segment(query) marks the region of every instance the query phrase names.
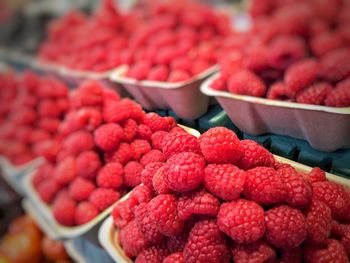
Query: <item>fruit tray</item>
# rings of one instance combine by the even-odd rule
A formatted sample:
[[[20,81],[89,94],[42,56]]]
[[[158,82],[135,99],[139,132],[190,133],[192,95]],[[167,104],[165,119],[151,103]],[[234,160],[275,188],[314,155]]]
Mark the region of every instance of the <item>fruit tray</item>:
[[[260,135],[269,132],[282,135],[286,135],[307,140],[313,148],[323,151],[331,152],[341,148],[350,148],[350,107],[340,108],[302,104],[290,102],[270,100],[268,99],[234,94],[227,92],[214,90],[210,88],[211,83],[220,75],[216,74],[204,82],[201,86],[201,90],[205,95],[214,96],[227,113],[231,120],[241,131],[254,135]]]
[[[209,105],[209,97],[200,92],[199,88],[202,82],[208,77],[217,71],[217,66],[213,66],[200,74],[186,81],[171,83],[145,80],[141,81],[125,77],[125,73],[129,67],[126,66],[121,66],[109,76],[112,82],[120,84],[147,110],[167,109],[172,109],[180,118],[189,119],[195,119],[206,113]]]

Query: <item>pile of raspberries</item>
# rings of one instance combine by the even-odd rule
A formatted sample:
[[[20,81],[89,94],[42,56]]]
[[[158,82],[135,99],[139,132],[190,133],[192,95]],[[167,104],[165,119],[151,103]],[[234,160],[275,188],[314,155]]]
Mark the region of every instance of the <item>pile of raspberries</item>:
[[[198,138],[187,133],[179,132],[163,132],[164,137],[158,145],[167,160],[146,165],[141,177],[142,184],[134,188],[126,200],[118,202],[112,213],[116,229],[114,240],[121,245],[125,254],[137,263],[178,263],[207,262],[218,263],[233,262],[237,263],[258,262],[287,262],[298,263],[347,262],[350,255],[350,193],[340,185],[327,180],[324,172],[318,168],[314,168],[308,173],[299,173],[290,165],[276,161],[271,153],[252,140],[239,140],[234,132],[222,127],[218,127],[208,130]]]
[[[117,201],[122,196],[141,183],[141,174],[143,170],[149,163],[166,161],[166,156],[158,148],[159,141],[164,133],[183,132],[182,128],[176,127],[176,121],[171,117],[162,117],[154,113],[145,113],[139,105],[129,99],[122,99],[115,91],[103,88],[97,81],[85,81],[75,90],[71,91],[69,98],[70,109],[58,129],[58,136],[60,140],[60,149],[53,160],[45,162],[37,171],[32,180],[32,184],[40,197],[44,202],[51,205],[54,217],[60,225],[71,226],[81,225],[90,221]]]
[[[212,88],[218,90],[226,90],[232,93],[307,104],[322,105],[333,107],[350,107],[350,52],[349,48],[350,42],[350,2],[345,0],[328,1],[312,0],[305,1],[301,0],[284,1],[268,0],[257,0],[252,2],[250,11],[253,22],[253,28],[248,32],[233,35],[226,39],[223,50],[223,55],[221,59],[221,76],[212,84]]]
[[[17,75],[12,71],[5,71],[0,74],[0,154],[6,157],[15,165],[22,165],[32,160],[37,157],[42,156],[50,160],[54,159],[59,150],[59,139],[57,136],[57,129],[69,107],[68,97],[68,89],[66,85],[57,79],[47,76],[39,76],[32,72],[24,72],[21,76]]]

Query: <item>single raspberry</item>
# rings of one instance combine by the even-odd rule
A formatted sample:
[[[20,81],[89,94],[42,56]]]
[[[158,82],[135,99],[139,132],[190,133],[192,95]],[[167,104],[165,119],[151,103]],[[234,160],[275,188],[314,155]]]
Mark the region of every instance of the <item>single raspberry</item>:
[[[136,137],[139,139],[149,141],[147,142],[151,142],[152,131],[151,130],[149,127],[143,124],[139,124],[141,125],[138,125],[137,129],[137,133]]]
[[[211,63],[205,59],[196,58],[198,59],[194,60],[192,65],[191,70],[190,72],[192,76],[195,76],[200,74],[209,69],[212,65],[212,63]]]
[[[68,93],[68,88],[64,83],[57,79],[51,76],[42,76],[40,79],[40,83],[38,87],[36,89],[36,93],[40,98],[67,97]]]
[[[38,123],[37,127],[46,131],[53,134],[58,130],[61,120],[57,118],[45,117],[47,118],[41,118],[38,122]]]
[[[61,188],[61,186],[54,180],[49,178],[44,181],[43,181],[38,184],[37,185],[37,191],[41,199],[46,203],[51,204],[54,199],[56,195]]]
[[[141,174],[144,168],[140,163],[135,161],[130,161],[132,162],[127,163],[124,168],[124,173],[123,180],[125,185],[129,187],[134,187],[140,184],[141,182]]]
[[[168,194],[174,192],[170,189],[168,180],[166,177],[164,173],[164,167],[162,166],[156,171],[152,179],[152,187],[157,194]]]
[[[121,187],[123,183],[123,166],[119,163],[108,163],[101,168],[98,173],[96,182],[99,187],[104,188],[108,188],[117,189]]]
[[[80,127],[81,129],[85,129],[90,132],[98,128],[102,122],[102,116],[101,111],[97,109],[92,107],[83,107],[85,108],[78,109],[78,110],[75,114],[75,120],[77,127]]]
[[[278,248],[287,249],[291,249],[299,246],[305,239],[307,235],[307,227],[305,218],[301,211],[290,207],[285,205],[281,205],[273,208],[265,212],[266,232],[266,240]]]
[[[192,61],[189,57],[185,56],[180,56],[182,57],[177,57],[171,62],[170,66],[172,70],[179,70],[187,72],[190,72],[191,70],[192,65]]]
[[[114,89],[106,88],[107,89],[103,89],[103,98],[105,101],[108,100],[116,102],[120,101],[121,97],[120,96]]]
[[[77,175],[83,178],[88,179],[94,179],[102,165],[100,158],[96,152],[92,151],[84,151],[77,157],[76,162]]]
[[[141,185],[136,186],[130,193],[130,198],[131,198],[137,201],[138,204],[144,203],[148,203],[153,197],[153,190],[146,186],[141,184]]]
[[[75,224],[76,203],[73,200],[66,196],[61,196],[58,198],[56,198],[52,206],[52,212],[54,217],[59,224],[66,226],[74,226]]]
[[[350,52],[346,49],[337,49],[326,54],[321,58],[320,63],[320,70],[319,74],[324,80],[332,82],[336,82],[341,80],[349,76],[350,72]]]
[[[53,176],[56,182],[62,185],[65,185],[69,183],[75,179],[77,175],[76,166],[76,161],[73,156],[68,156],[65,158],[60,162],[58,164],[55,168],[55,170]]]
[[[51,118],[59,118],[61,114],[61,112],[57,105],[55,100],[49,99],[44,99],[39,102],[37,112],[38,110],[38,115],[42,118],[46,118],[44,117]]]
[[[326,182],[317,182],[312,184],[313,188],[313,198],[321,201],[325,203],[331,210],[333,219],[341,220],[345,215],[347,206],[348,198],[346,192],[342,186],[332,182],[324,181]]]
[[[138,205],[138,202],[134,199],[129,198],[122,202],[118,202],[116,206],[113,209],[111,214],[113,219],[114,225],[118,228],[123,228],[130,222],[134,219],[134,215],[133,212],[134,208]]]
[[[129,99],[123,99],[117,102],[113,101],[105,101],[103,108],[103,116],[104,120],[108,123],[112,123],[124,121],[130,118],[138,122],[142,120],[145,114],[142,109],[141,106]]]
[[[246,182],[244,188],[243,194],[247,199],[252,200],[262,205],[268,205],[277,204],[285,201],[286,197],[286,187],[282,179],[276,172],[273,168],[265,167],[257,167],[250,170],[246,171]]]
[[[164,162],[166,161],[166,157],[164,155],[161,151],[157,150],[153,149],[155,150],[152,150],[147,153],[141,158],[140,162],[144,167],[148,165],[149,164],[156,162]]]
[[[127,163],[133,159],[134,154],[130,145],[126,143],[120,143],[120,144],[117,150],[115,151],[109,152],[105,152],[104,154],[104,158],[106,162],[117,162],[122,164],[123,165],[127,164]]]
[[[151,137],[151,140],[153,149],[162,150],[162,144],[164,137],[169,133],[165,131],[159,131],[154,133],[153,133]]]
[[[161,243],[164,237],[161,233],[157,228],[156,224],[151,219],[149,215],[148,208],[148,204],[146,203],[142,203],[136,207],[134,213],[137,224],[140,231],[148,242],[155,244],[157,244]]]
[[[89,198],[89,200],[99,211],[103,211],[114,203],[118,200],[120,196],[119,192],[115,191],[111,189],[97,188],[99,189],[95,189],[91,194]]]
[[[65,97],[60,97],[62,98],[57,98],[56,101],[57,106],[62,113],[67,113],[69,109],[69,100]]]
[[[147,79],[147,77],[151,69],[151,64],[147,61],[140,61],[138,62],[137,62],[130,67],[126,74],[127,77],[132,78],[138,80],[143,80]]]
[[[312,37],[310,41],[310,45],[312,53],[317,56],[320,57],[324,55],[328,52],[341,48],[344,44],[343,40],[339,34],[334,33],[330,31],[328,31],[321,34],[318,34]]]
[[[195,224],[190,232],[189,237],[184,249],[183,254],[184,261],[189,263],[205,261],[206,259],[210,259],[211,262],[219,263],[226,263],[230,262],[231,256],[224,234],[220,231],[217,223],[213,220],[202,220]]]
[[[132,119],[128,119],[124,122],[123,127],[124,132],[123,141],[128,142],[132,142],[136,136],[136,135],[138,131],[138,126],[136,121]]]
[[[164,165],[164,174],[167,179],[169,183],[170,188],[175,191],[184,192],[192,190],[198,187],[202,183],[204,175],[205,161],[203,157],[197,154],[189,152],[184,152],[172,156]]]
[[[295,91],[292,90],[286,85],[282,82],[277,82],[273,84],[272,84],[268,90],[266,97],[269,99],[275,100],[290,101],[294,100],[296,94]]]
[[[179,219],[177,210],[177,206],[178,202],[175,196],[168,194],[161,194],[152,199],[149,203],[148,209],[150,217],[154,222],[159,230],[163,235],[170,236],[180,234],[184,226],[184,222]]]
[[[45,162],[39,166],[32,179],[32,183],[35,188],[37,188],[39,184],[48,179],[51,179],[54,171],[54,169],[53,165],[48,162]]]
[[[190,134],[186,133],[169,133],[163,138],[162,145],[162,150],[164,154],[167,158],[169,158],[173,155],[183,152],[189,152],[200,153],[200,149],[198,141],[196,137]]]
[[[153,133],[159,131],[168,131],[169,129],[169,125],[167,121],[162,117],[155,113],[148,113],[144,116],[143,123],[143,124],[149,127]]]
[[[349,107],[350,105],[350,78],[348,78],[338,83],[334,89],[329,93],[325,101],[325,105],[327,106],[338,107]]]
[[[188,133],[181,127],[178,126],[171,128],[172,129],[168,132],[171,133]]]
[[[70,94],[70,101],[72,108],[78,109],[79,108],[86,106],[99,106],[102,104],[103,98],[103,88],[102,86],[99,82],[92,80],[82,82],[75,91]]]
[[[51,135],[46,131],[41,129],[33,129],[30,135],[30,141],[32,144],[36,144],[41,142],[47,140],[51,139]]]
[[[175,252],[177,253],[173,253],[169,255],[164,259],[162,263],[183,263],[184,261],[183,257],[183,253],[181,252]]]
[[[244,153],[239,163],[239,167],[242,169],[247,170],[260,166],[271,167],[273,167],[274,161],[275,161],[273,156],[270,152],[260,145],[254,141],[250,140],[242,140],[241,143]]]
[[[149,246],[149,243],[145,238],[141,232],[138,227],[138,223],[134,220],[130,222],[125,226],[125,227],[120,230],[119,235],[119,240],[125,254],[129,257],[135,257],[138,255],[145,249]]]
[[[304,247],[304,259],[306,263],[324,263],[333,262],[346,263],[349,261],[344,248],[342,244],[338,241],[334,239],[328,239],[325,245],[323,246],[312,246],[312,245]]]
[[[222,78],[221,76],[213,80],[213,82],[211,84],[210,88],[214,89],[215,90],[221,91],[225,91],[227,90],[226,81],[223,77]]]
[[[62,149],[62,147],[61,143],[55,140],[47,140],[43,141],[34,145],[33,146],[33,151],[35,154],[35,155],[44,157],[47,161],[51,162],[55,162],[57,156]]]
[[[235,166],[230,164],[209,164],[205,169],[204,182],[205,188],[212,193],[222,199],[227,201],[231,201],[240,198],[242,192],[243,192],[245,181],[246,176],[244,172]]]
[[[182,234],[175,236],[168,237],[167,242],[167,248],[168,248],[170,253],[173,253],[179,251],[183,251],[188,239],[189,232],[188,231],[184,231]]]
[[[242,199],[226,203],[223,203],[220,207],[217,219],[220,230],[227,234],[236,242],[244,244],[254,242],[262,238],[265,232],[265,228],[264,211],[262,207],[255,202]]]
[[[199,138],[200,147],[203,155],[208,163],[230,163],[235,164],[240,160],[243,155],[243,150],[240,144],[240,142],[236,134],[232,131],[226,128],[222,127],[213,128],[202,134]]]
[[[307,175],[307,179],[312,183],[318,182],[322,182],[327,180],[326,175],[324,171],[318,167],[314,167]]]
[[[161,246],[151,246],[151,247],[144,249],[137,257],[135,261],[135,263],[158,263],[163,262],[163,261],[166,257],[168,255],[168,251],[165,247]]]
[[[332,217],[330,208],[324,203],[318,200],[313,200],[309,209],[306,215],[307,233],[307,237],[311,242],[320,244],[326,241],[331,234],[332,222]]]
[[[78,131],[71,134],[64,140],[63,145],[64,149],[70,153],[71,154],[76,156],[77,155],[84,151],[89,151],[93,149],[95,145],[92,134],[90,132],[84,131]]]
[[[94,183],[88,180],[81,178],[77,177],[79,178],[74,179],[70,185],[69,186],[69,195],[73,200],[78,201],[83,201],[88,199],[91,194],[95,189],[96,188]]]
[[[37,119],[37,115],[35,111],[32,108],[26,107],[25,108],[21,107],[23,108],[19,111],[14,111],[9,114],[8,119],[12,122],[19,125],[32,125]]]
[[[131,150],[132,148],[133,156],[134,160],[139,161],[143,155],[147,153],[152,149],[151,146],[148,141],[144,140],[136,139],[130,144]]]
[[[229,91],[236,94],[245,95],[251,96],[262,97],[265,95],[266,91],[266,87],[262,79],[257,75],[251,71],[247,70],[244,70],[246,69],[235,72],[228,80],[228,85],[227,83],[228,91]]]
[[[286,190],[286,195],[285,202],[291,206],[301,209],[308,207],[311,201],[312,195],[312,188],[311,183],[306,180],[299,174],[293,169],[287,168],[282,168],[277,170],[277,175],[279,175],[283,182]]]
[[[145,166],[145,167],[141,174],[141,182],[145,185],[149,187],[151,189],[153,189],[153,185],[152,180],[154,176],[158,169],[165,165],[161,162],[154,162]]]
[[[234,245],[233,249],[232,250],[233,259],[235,263],[262,262],[270,263],[275,262],[276,258],[276,253],[273,247],[272,247],[267,243],[264,241],[259,241],[249,244],[240,244]]]
[[[169,68],[164,65],[156,65],[158,66],[154,66],[150,71],[147,77],[148,80],[159,81],[165,81],[168,79],[169,73]]]
[[[94,139],[97,146],[101,149],[105,151],[111,151],[117,148],[123,137],[123,130],[120,126],[120,125],[113,123],[108,123],[110,124],[105,124],[100,126],[94,133]]]
[[[95,218],[99,213],[97,208],[95,206],[88,202],[82,202],[78,204],[75,214],[75,223],[78,225],[82,225],[89,222]]]
[[[176,70],[172,70],[169,75],[168,82],[180,82],[185,81],[191,78],[191,76],[189,72],[183,70],[177,69]]]
[[[332,91],[332,87],[330,84],[321,82],[322,83],[317,83],[305,89],[298,93],[296,97],[296,101],[299,103],[309,104],[322,105],[324,104],[325,100]]]

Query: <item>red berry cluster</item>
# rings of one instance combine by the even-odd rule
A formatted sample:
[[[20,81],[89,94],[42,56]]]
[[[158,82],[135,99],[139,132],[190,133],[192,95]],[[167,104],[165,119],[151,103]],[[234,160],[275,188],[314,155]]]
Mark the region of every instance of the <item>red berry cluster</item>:
[[[32,72],[24,72],[20,77],[14,73],[9,71],[0,73],[0,123],[1,127],[0,132],[0,154],[6,156],[14,165],[20,165],[32,160],[38,156],[42,156],[49,160],[53,160],[60,149],[59,139],[57,136],[57,131],[58,127],[69,107],[67,96],[69,91],[65,84],[52,77],[40,77]]]
[[[348,48],[350,44],[350,36],[348,28],[350,21],[350,6],[349,1],[320,1],[316,0],[302,1],[296,0],[292,1],[258,0],[252,1],[251,12],[253,19],[253,28],[248,32],[231,36],[226,41],[221,64],[221,77],[213,83],[212,88],[219,90],[226,90],[233,93],[252,96],[265,97],[269,99],[289,101],[306,104],[322,105],[334,107],[350,107],[350,52]]]
[[[70,110],[59,127],[59,134],[62,140],[62,146],[53,162],[48,162],[41,166],[33,178],[32,184],[43,201],[52,205],[52,211],[55,218],[61,225],[72,226],[87,223],[110,206],[128,191],[141,183],[141,174],[145,166],[154,162],[164,162],[166,158],[164,154],[152,145],[153,138],[158,139],[158,133],[167,133],[172,131],[177,122],[171,117],[162,117],[154,113],[145,113],[139,105],[129,99],[121,99],[118,94],[111,90],[103,88],[97,81],[88,81],[82,83],[77,89],[72,91],[69,98]]]
[[[112,213],[115,226],[120,229],[118,239],[126,255],[134,259],[136,263],[153,262],[209,262],[225,263],[233,261],[237,263],[254,262],[347,262],[350,255],[350,194],[340,185],[327,181],[325,174],[320,168],[314,168],[307,174],[300,174],[290,165],[277,162],[271,153],[255,142],[248,140],[239,140],[234,132],[222,127],[209,129],[198,138],[186,133],[174,133],[162,134],[161,150],[168,160],[149,163],[142,172],[142,183],[131,192],[129,198],[117,204]]]

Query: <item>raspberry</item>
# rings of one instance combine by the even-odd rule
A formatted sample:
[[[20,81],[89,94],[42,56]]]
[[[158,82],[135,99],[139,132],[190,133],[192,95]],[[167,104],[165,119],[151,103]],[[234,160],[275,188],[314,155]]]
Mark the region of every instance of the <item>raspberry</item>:
[[[189,152],[200,153],[200,149],[198,141],[196,137],[190,134],[186,133],[169,133],[163,138],[162,145],[162,150],[167,159],[168,158],[169,158],[173,155],[183,152]]]
[[[239,167],[245,170],[247,170],[260,166],[273,167],[274,162],[274,158],[272,154],[267,150],[263,147],[254,141],[250,140],[242,140],[241,143],[242,148],[244,152],[243,156],[241,159],[239,163]]]
[[[105,101],[108,100],[116,102],[120,101],[121,97],[120,96],[115,90],[108,88],[104,89],[103,90],[103,98]]]
[[[236,242],[244,244],[254,242],[258,240],[263,237],[265,231],[265,227],[264,212],[263,208],[255,202],[242,199],[226,203],[223,203],[220,207],[217,219],[220,230],[227,234]]]
[[[217,77],[219,78],[214,79],[212,83],[211,84],[210,88],[215,89],[213,90],[223,91],[227,90],[226,84],[226,80],[222,77]]]
[[[138,205],[137,201],[134,199],[129,198],[122,202],[118,202],[117,204],[112,211],[112,216],[114,224],[117,228],[123,228],[130,222],[134,219],[133,209]]]
[[[84,151],[88,151],[93,149],[95,144],[94,143],[93,137],[91,133],[90,132],[82,131],[78,131],[71,134],[64,140],[63,145],[64,149],[68,151],[69,153],[73,155],[77,155]]]
[[[148,208],[148,204],[146,203],[142,203],[136,207],[134,212],[135,216],[135,219],[138,225],[138,227],[140,231],[148,242],[155,244],[157,244],[161,243],[164,237],[159,231],[154,223],[151,219],[149,215]]]
[[[138,80],[142,80],[147,79],[147,77],[151,69],[151,64],[147,61],[140,61],[138,62],[137,62],[130,67],[126,74],[127,77],[132,78]]]
[[[243,62],[244,67],[252,71],[256,72],[260,72],[265,69],[268,68],[268,63],[267,50],[265,46],[254,46],[250,47]]]
[[[43,130],[39,129],[33,129],[30,135],[30,141],[32,144],[36,144],[41,142],[47,140],[51,139],[51,137],[49,133]]]
[[[54,167],[49,163],[48,162],[44,162],[43,164],[39,166],[32,179],[32,183],[35,188],[44,181],[51,178],[54,171]]]
[[[59,118],[61,114],[61,112],[57,106],[55,100],[47,99],[43,99],[45,100],[41,100],[38,105],[38,115],[42,118],[48,117],[55,118]]]
[[[233,259],[235,263],[261,262],[275,262],[276,258],[276,253],[274,249],[267,243],[264,241],[259,241],[249,244],[239,244],[235,245],[232,251]]]
[[[336,82],[341,80],[347,77],[350,73],[350,52],[346,49],[339,49],[332,51],[323,56],[320,61],[320,70],[319,74],[324,80],[332,82]]]
[[[91,193],[95,190],[95,186],[94,183],[85,179],[77,177],[69,186],[69,193],[70,197],[76,201],[83,201],[88,199]]]
[[[307,181],[299,174],[293,169],[288,169],[282,168],[277,171],[277,175],[279,175],[283,182],[286,190],[286,198],[285,202],[291,206],[301,209],[308,207],[311,201],[312,195],[312,188],[311,183]]]
[[[169,236],[176,235],[181,233],[183,228],[183,221],[180,220],[178,216],[177,207],[178,202],[175,196],[168,194],[161,194],[152,199],[149,203],[148,212],[149,210],[149,215],[151,219],[156,225],[159,231],[164,235]]]
[[[95,189],[91,194],[89,198],[89,200],[99,211],[103,211],[114,203],[119,199],[120,195],[118,192],[111,189],[97,188],[99,189]]]
[[[325,104],[326,106],[339,107],[349,107],[350,105],[350,78],[348,78],[343,81],[339,82],[334,89],[330,92],[325,100]]]
[[[147,77],[148,80],[159,81],[165,81],[168,79],[169,73],[169,69],[164,65],[158,65],[154,67],[150,70],[150,71]]]
[[[244,188],[243,194],[247,199],[252,200],[262,205],[268,205],[277,204],[285,201],[286,197],[286,187],[283,181],[273,168],[266,167],[257,167],[250,170],[246,171],[246,182]]]
[[[73,200],[66,196],[61,196],[60,198],[56,198],[53,204],[52,208],[52,212],[54,217],[59,224],[66,226],[74,226],[75,224],[76,203]]]
[[[324,104],[325,100],[332,91],[332,86],[327,83],[318,83],[309,87],[298,93],[296,97],[296,101],[299,103],[309,104],[322,105]]]
[[[38,123],[37,127],[46,131],[53,134],[58,130],[61,120],[57,118],[52,118],[48,117],[46,118],[41,118],[38,122]]]
[[[77,157],[76,162],[77,175],[86,179],[94,179],[96,176],[99,169],[101,168],[102,164],[100,158],[96,152],[92,151],[84,151]]]
[[[266,240],[278,248],[287,249],[291,249],[299,246],[305,239],[307,234],[307,230],[306,221],[304,215],[298,210],[285,205],[281,205],[273,208],[269,210],[265,213],[266,231]]]
[[[209,164],[205,169],[204,182],[205,188],[212,193],[217,196],[224,200],[229,201],[234,200],[239,198],[243,190],[245,182],[246,177],[244,172],[235,166],[230,164]]]
[[[187,72],[190,72],[191,70],[192,65],[192,61],[189,57],[185,56],[180,56],[182,57],[177,57],[172,61],[170,65],[172,70],[179,70]]]
[[[294,64],[290,67],[286,71],[284,80],[287,86],[287,87],[296,92],[300,91],[304,89],[315,81],[317,80],[318,69],[318,65],[316,61],[313,59],[304,59]]]
[[[163,166],[156,171],[152,179],[152,184],[154,191],[158,194],[165,194],[172,193],[172,191],[169,186],[169,183],[167,179],[164,174],[164,166]]]
[[[54,199],[57,193],[61,188],[59,184],[54,180],[49,178],[49,179],[46,180],[41,182],[37,185],[37,191],[41,199],[46,203],[51,204]]]
[[[106,122],[109,123],[119,122],[124,121],[130,118],[138,122],[142,120],[145,114],[142,109],[141,106],[129,99],[123,99],[117,102],[111,101],[105,101],[103,109],[103,117]]]
[[[24,125],[31,125],[36,121],[37,117],[36,113],[33,109],[26,107],[24,108],[22,108],[21,111],[15,111],[10,113],[8,119],[12,122],[19,125],[21,124]]]
[[[314,167],[307,175],[307,179],[312,183],[318,182],[322,182],[327,180],[326,177],[326,175],[324,171],[318,167]]]
[[[181,235],[173,236],[172,236],[167,239],[167,247],[171,253],[173,253],[179,251],[183,251],[184,248],[187,242],[188,236],[189,235],[188,231],[184,231]]]
[[[102,115],[100,111],[92,107],[83,107],[85,108],[78,109],[78,110],[75,115],[75,121],[77,126],[90,132],[98,128],[102,122]]]
[[[108,163],[99,170],[96,181],[98,186],[102,188],[108,188],[117,189],[122,186],[123,182],[123,166],[119,163]]]
[[[130,144],[131,150],[132,148],[133,156],[134,160],[139,161],[143,155],[147,153],[151,150],[151,146],[148,141],[144,140],[136,139]]]
[[[235,72],[228,80],[228,91],[229,91],[236,94],[245,95],[251,96],[262,97],[265,95],[266,91],[266,87],[262,79],[257,75],[251,71],[247,70],[242,70]]]
[[[136,121],[135,121],[132,119],[127,119],[123,125],[123,128],[124,132],[123,141],[128,142],[132,142],[136,136],[136,135],[138,131],[138,127]]]
[[[145,167],[141,174],[141,182],[145,185],[149,187],[151,190],[153,187],[152,180],[154,176],[158,169],[165,165],[161,162],[154,162],[145,166]]]
[[[139,230],[137,222],[134,220],[130,222],[125,226],[125,227],[120,230],[119,236],[119,240],[125,254],[129,257],[134,257],[138,255],[145,249],[146,249],[149,244],[143,235]]]
[[[120,125],[112,123],[108,123],[110,124],[105,124],[100,126],[94,133],[94,139],[97,146],[101,149],[105,151],[110,151],[116,149],[121,141],[123,137],[123,130],[120,126]]]
[[[125,167],[124,168],[124,176],[123,178],[125,186],[134,187],[140,184],[141,182],[141,174],[144,168],[141,164],[135,161],[130,161],[132,162],[127,163]]]
[[[281,258],[279,261],[276,262],[280,263],[293,263],[302,262],[302,255],[303,257],[302,249],[299,247],[297,247],[292,249],[286,250],[281,250],[282,257]]]
[[[153,198],[153,194],[152,189],[144,185],[138,185],[132,190],[129,197],[135,200],[140,204],[145,202],[147,203]]]
[[[62,160],[55,168],[55,170],[53,176],[56,182],[62,185],[66,185],[67,184],[74,180],[77,175],[76,168],[76,161],[73,156],[68,156]]]
[[[169,75],[168,82],[182,82],[187,80],[191,78],[191,74],[186,71],[178,69],[174,69],[176,70],[172,70]]]
[[[149,127],[143,124],[139,124],[141,125],[138,125],[137,129],[137,133],[136,137],[139,139],[145,140],[149,142],[151,142],[152,131],[151,130]]]
[[[340,35],[329,31],[325,32],[321,34],[314,35],[310,42],[310,46],[313,54],[319,57],[320,57],[333,50],[339,49],[339,48],[343,47],[343,41]]]
[[[292,101],[295,97],[296,93],[292,90],[282,82],[277,82],[273,84],[272,84],[269,89],[266,96],[268,99],[277,100],[288,101]]]
[[[193,61],[193,64],[190,71],[192,76],[194,76],[198,75],[207,70],[213,65],[205,59],[197,58],[197,59]],[[199,53],[198,55],[200,55]]]
[[[175,252],[177,253],[173,253],[169,255],[164,259],[162,263],[181,263],[185,262],[183,260],[183,253],[181,252]]]
[[[89,222],[95,218],[98,214],[98,211],[95,206],[88,202],[82,202],[78,204],[75,214],[75,223],[78,225],[82,225]]]
[[[347,203],[348,201],[346,193],[342,186],[332,182],[324,181],[326,182],[317,182],[312,184],[313,188],[313,198],[321,201],[325,203],[331,210],[333,219],[341,219],[345,216]]]
[[[69,102],[67,98],[65,97],[61,97],[63,98],[57,98],[56,101],[57,106],[62,113],[67,113],[69,109]]]
[[[75,91],[71,93],[70,99],[71,107],[77,109],[86,106],[99,106],[102,104],[103,98],[103,88],[102,86],[99,82],[92,80],[82,82]]]
[[[159,246],[151,246],[151,247],[144,249],[137,257],[135,261],[135,263],[153,263],[163,262],[164,258],[168,255],[168,251],[165,247]]]
[[[305,262],[310,263],[324,263],[333,262],[346,263],[348,262],[348,258],[345,251],[343,246],[339,241],[332,239],[328,239],[325,245],[320,247],[316,246],[306,246],[304,250],[304,258]]]
[[[166,160],[166,158],[162,152],[158,150],[152,150],[147,153],[141,158],[140,162],[144,167],[148,165],[149,164],[156,162],[165,162]]]
[[[313,200],[309,209],[306,215],[307,233],[308,240],[314,243],[322,243],[327,240],[330,235],[332,226],[332,217],[330,208],[326,204],[322,202],[317,200]]]
[[[162,144],[164,137],[169,133],[165,131],[159,131],[154,133],[153,133],[151,137],[152,144],[153,148],[158,150],[162,150]]]
[[[44,141],[43,141],[34,145],[33,146],[33,152],[34,152],[36,156],[40,156],[44,157],[47,161],[51,162],[55,162],[56,158],[56,157],[61,150],[62,149],[61,144],[60,142],[53,140],[46,140]]]
[[[183,254],[184,261],[189,263],[205,261],[205,259],[210,259],[211,262],[219,263],[226,263],[230,262],[231,254],[227,245],[225,237],[214,220],[202,220],[194,225],[194,226],[190,232],[189,237],[184,249]]]
[[[205,161],[203,157],[197,154],[189,152],[185,152],[174,155],[168,160],[164,166],[164,174],[167,179],[169,183],[169,187],[173,190],[181,192],[184,192],[192,190],[198,187],[202,183],[204,175]]]
[[[106,162],[118,162],[124,165],[133,159],[134,154],[130,145],[126,143],[120,143],[120,144],[117,150],[115,151],[109,152],[105,152],[105,156],[104,157]]]
[[[153,133],[159,131],[168,131],[169,129],[169,125],[165,118],[162,117],[155,113],[147,113],[144,118],[143,120],[143,124],[149,127]]]

